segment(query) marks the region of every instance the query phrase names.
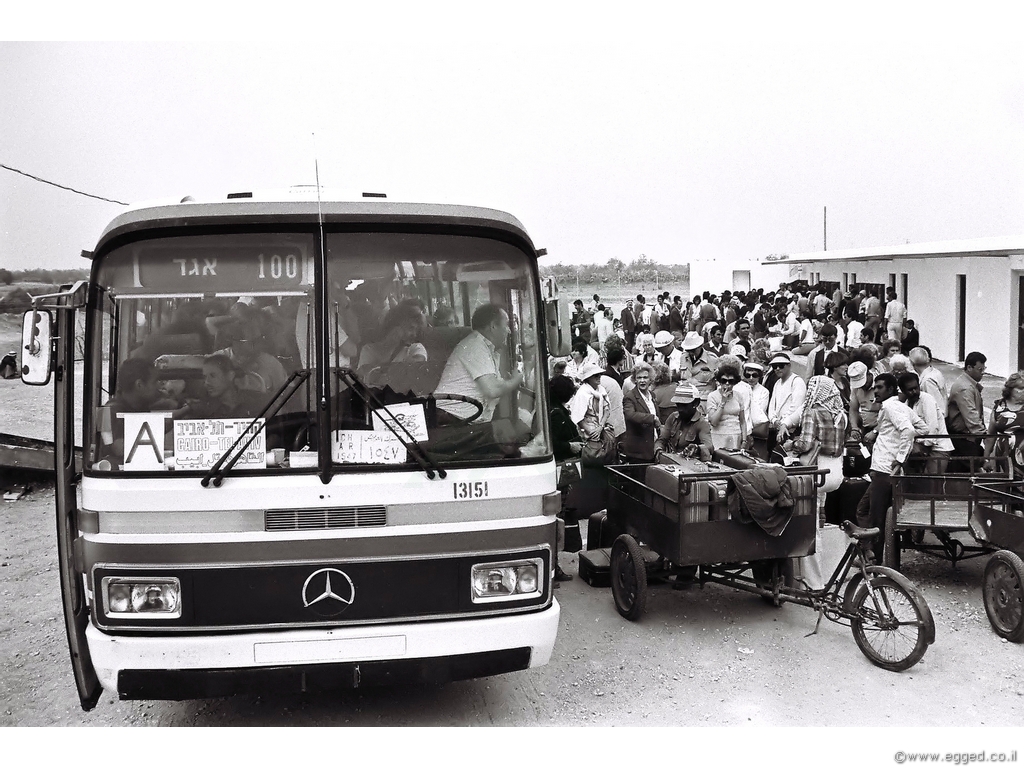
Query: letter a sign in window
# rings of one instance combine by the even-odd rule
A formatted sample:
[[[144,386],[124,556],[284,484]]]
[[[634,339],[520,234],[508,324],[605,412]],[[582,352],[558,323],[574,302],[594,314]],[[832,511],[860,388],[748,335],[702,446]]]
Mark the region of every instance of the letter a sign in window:
[[[164,445],[165,421],[173,414],[161,412],[149,413],[125,413],[116,415],[124,420],[124,461],[123,470],[128,471],[160,471],[165,469],[164,460]]]

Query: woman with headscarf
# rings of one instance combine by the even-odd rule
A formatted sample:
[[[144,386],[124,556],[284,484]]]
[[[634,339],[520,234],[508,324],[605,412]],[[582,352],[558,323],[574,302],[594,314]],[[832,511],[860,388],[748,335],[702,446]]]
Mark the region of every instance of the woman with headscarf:
[[[839,488],[843,479],[842,465],[848,419],[841,395],[835,381],[826,376],[813,376],[808,382],[799,435],[793,440],[787,441],[784,447],[797,455],[801,465],[813,465],[830,471],[824,479],[824,484],[817,489],[817,510],[819,514],[824,505],[826,494]],[[798,559],[795,575],[813,590],[822,589],[825,585],[817,554]]]

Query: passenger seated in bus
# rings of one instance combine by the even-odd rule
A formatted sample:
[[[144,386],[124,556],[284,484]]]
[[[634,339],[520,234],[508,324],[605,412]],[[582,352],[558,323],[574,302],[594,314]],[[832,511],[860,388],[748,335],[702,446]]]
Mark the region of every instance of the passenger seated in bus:
[[[127,359],[122,361],[117,370],[117,388],[115,394],[99,411],[97,428],[100,434],[101,444],[106,447],[99,458],[115,458],[119,463],[124,454],[124,421],[116,416],[120,413],[143,413],[176,408],[178,404],[162,398],[158,385],[157,370],[149,360],[139,359]]]
[[[406,298],[388,312],[381,329],[382,337],[379,341],[365,344],[360,352],[358,368],[362,369],[375,368],[393,363],[424,362],[428,359],[427,351],[421,341],[422,334],[427,325],[425,306],[419,299]]]
[[[173,336],[196,335],[198,344],[197,348],[189,351],[195,354],[204,354],[212,351],[214,339],[206,323],[206,307],[202,301],[189,299],[179,304],[173,312],[171,322],[155,330],[154,335],[162,337]]]
[[[206,357],[203,363],[203,379],[207,397],[202,400],[190,400],[183,409],[175,412],[175,417],[189,419],[222,418],[250,418],[256,416],[261,410],[264,404],[259,396],[254,392],[240,389],[238,385],[239,371],[233,361],[225,354],[217,353]]]
[[[445,305],[439,305],[433,314],[431,324],[434,328],[449,327],[454,327],[458,325],[458,319],[455,312],[452,308]]]
[[[238,388],[264,394],[273,394],[281,388],[288,377],[283,365],[279,361],[264,350],[264,341],[257,329],[255,323],[245,322],[236,322],[224,328],[224,337],[229,346],[216,352],[228,356],[235,364],[240,374]],[[193,355],[162,355],[155,360],[158,368],[178,367],[201,369],[206,357]]]

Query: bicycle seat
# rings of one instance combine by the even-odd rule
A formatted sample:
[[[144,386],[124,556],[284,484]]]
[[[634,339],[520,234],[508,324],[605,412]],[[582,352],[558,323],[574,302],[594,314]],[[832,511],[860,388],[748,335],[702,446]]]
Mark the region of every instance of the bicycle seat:
[[[849,536],[859,541],[872,538],[879,534],[880,529],[878,527],[864,528],[858,526],[849,521],[844,521],[841,527],[844,532]]]

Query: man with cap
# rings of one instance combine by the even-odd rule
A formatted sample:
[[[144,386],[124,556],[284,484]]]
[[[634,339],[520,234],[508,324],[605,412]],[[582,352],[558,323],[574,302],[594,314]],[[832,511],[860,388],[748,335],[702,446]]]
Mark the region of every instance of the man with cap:
[[[850,411],[849,415],[850,431],[850,440],[864,443],[869,446],[874,440],[880,403],[876,401],[873,391],[873,376],[863,361],[857,360],[850,364],[848,368],[848,375],[850,382]]]
[[[686,456],[693,456],[705,461],[710,460],[714,449],[711,436],[710,426],[700,410],[700,393],[691,383],[680,383],[672,400],[677,410],[668,417],[654,445],[654,456],[655,460],[662,453],[677,453]]]
[[[801,420],[806,392],[806,385],[803,379],[792,372],[792,360],[790,354],[784,350],[773,354],[768,363],[776,377],[776,381],[772,389],[767,412],[769,425],[768,436],[768,447],[769,453],[774,447],[776,441],[780,443],[797,430]]]
[[[683,353],[681,357],[678,380],[695,384],[702,396],[706,396],[714,386],[714,373],[718,362],[717,357],[705,351],[703,338],[696,330],[687,333],[683,341]]]
[[[683,354],[675,345],[675,339],[671,332],[664,330],[660,330],[655,334],[654,341],[654,346],[658,354],[662,355],[662,361],[668,365],[670,374],[672,378],[678,380]]]

